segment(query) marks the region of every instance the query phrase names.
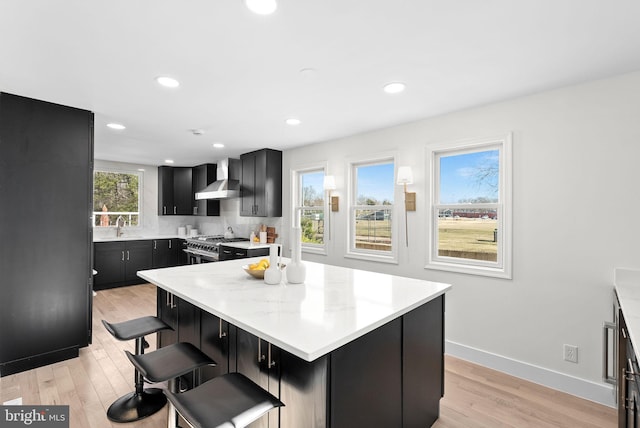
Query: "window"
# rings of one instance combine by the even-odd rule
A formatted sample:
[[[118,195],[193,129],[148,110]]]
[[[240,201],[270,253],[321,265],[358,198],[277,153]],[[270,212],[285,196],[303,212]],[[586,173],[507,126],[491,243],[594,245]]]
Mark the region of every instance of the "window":
[[[326,211],[325,196],[323,188],[324,169],[317,169],[299,170],[294,172],[296,185],[296,199],[297,199],[294,218],[299,218],[300,224],[302,231],[302,249],[305,251],[315,251],[320,252],[324,251],[325,237],[325,221]]]
[[[101,227],[116,226],[116,221],[121,217],[121,225],[132,226],[138,226],[140,223],[140,196],[141,173],[134,173],[107,171],[100,171],[96,170],[94,173],[94,201],[94,227]]]
[[[511,143],[510,136],[428,147],[432,185],[429,236],[431,245],[426,268],[431,268],[511,278],[511,166],[510,162]]]
[[[395,243],[393,220],[395,183],[394,178],[394,162],[392,158],[368,162],[351,164],[352,193],[350,211],[350,243],[349,254],[369,258],[395,260]]]

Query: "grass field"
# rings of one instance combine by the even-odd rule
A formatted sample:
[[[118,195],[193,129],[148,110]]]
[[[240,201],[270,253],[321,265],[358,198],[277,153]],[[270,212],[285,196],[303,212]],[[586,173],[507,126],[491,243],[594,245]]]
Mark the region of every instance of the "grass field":
[[[497,220],[486,219],[450,218],[441,218],[438,223],[439,255],[462,258],[491,261],[497,261],[497,244],[494,240],[494,232],[497,228]],[[391,251],[391,219],[383,220],[356,220],[356,248]],[[321,234],[317,234],[319,242],[322,242]],[[319,225],[314,224],[317,231]]]
[[[444,256],[461,257],[482,260],[497,261],[497,242],[494,241],[494,232],[497,228],[497,220],[485,219],[470,219],[466,218],[450,219],[446,219],[440,218],[438,224],[439,255]]]

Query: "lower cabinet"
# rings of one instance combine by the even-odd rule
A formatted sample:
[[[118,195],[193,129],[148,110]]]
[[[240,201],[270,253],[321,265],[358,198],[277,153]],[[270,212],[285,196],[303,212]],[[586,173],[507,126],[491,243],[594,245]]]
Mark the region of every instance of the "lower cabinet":
[[[267,391],[279,398],[280,396],[280,363],[279,359],[280,353],[278,348],[254,335],[238,328],[236,330],[236,371],[243,374]],[[279,411],[275,410],[268,413],[248,426],[252,428],[258,428],[279,427]]]
[[[235,342],[235,333],[236,329],[231,330],[229,323],[216,316],[204,311],[200,311],[201,337],[200,349],[217,363],[216,366],[201,368],[201,382],[203,382],[235,370],[235,359],[233,370],[230,370],[230,341]]]
[[[144,283],[145,281],[137,276],[137,271],[146,269],[170,267],[187,264],[187,259],[183,249],[185,240],[177,238],[166,238],[168,239],[144,240],[136,240],[101,242],[94,242],[94,269],[98,272],[94,277],[94,289],[97,290]]]
[[[622,312],[619,315],[618,365],[620,372],[618,378],[618,412],[618,424],[619,428],[636,428],[640,427],[640,410],[638,406],[640,403],[640,370],[635,350],[629,336],[626,324]]]
[[[169,238],[167,239],[156,239],[152,240],[153,251],[152,252],[152,268],[158,268],[171,267],[179,265],[178,258],[179,254],[182,250],[181,245],[181,240],[176,238]]]
[[[160,330],[157,334],[157,344],[158,348],[166,346],[178,342],[178,306],[177,301],[179,298],[163,289],[157,287],[157,316],[173,329]]]
[[[138,270],[150,269],[152,266],[152,242],[147,240],[141,241],[128,241],[102,242],[94,243],[94,269],[98,272],[94,278],[94,289],[98,290],[103,289],[135,284],[143,282],[136,274]]]
[[[192,342],[218,363],[216,367],[201,368],[199,378],[179,380],[182,388],[194,386],[227,372],[240,372],[281,400],[286,406],[273,410],[248,426],[249,428],[352,427],[430,427],[439,416],[439,400],[443,396],[444,374],[444,295],[313,361],[308,362],[274,345],[158,288],[158,316],[176,328],[175,332],[159,332],[158,346],[163,347],[178,340]]]

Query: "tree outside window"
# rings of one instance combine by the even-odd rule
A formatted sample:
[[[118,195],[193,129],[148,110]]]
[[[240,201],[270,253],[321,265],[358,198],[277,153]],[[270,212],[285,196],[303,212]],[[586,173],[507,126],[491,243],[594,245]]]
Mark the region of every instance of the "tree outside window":
[[[302,242],[303,246],[317,246],[324,245],[325,215],[325,197],[322,185],[324,174],[324,170],[316,170],[312,171],[303,171],[298,173],[298,183],[299,193],[298,198],[300,202],[298,208],[300,215],[300,226],[302,230]]]
[[[118,218],[122,216],[121,225],[132,226],[138,226],[140,221],[139,203],[140,185],[140,178],[139,174],[133,173],[113,172],[105,171],[94,171],[94,200],[93,204],[94,218],[94,227],[101,227],[115,226]]]
[[[496,138],[430,148],[433,187],[430,235],[431,247],[427,267],[440,269],[483,274],[491,276],[510,277],[511,220],[510,193],[510,137]]]

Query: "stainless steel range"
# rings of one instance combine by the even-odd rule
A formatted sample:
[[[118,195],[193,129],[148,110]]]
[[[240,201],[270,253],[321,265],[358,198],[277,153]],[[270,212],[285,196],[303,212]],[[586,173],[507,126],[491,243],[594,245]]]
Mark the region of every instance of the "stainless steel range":
[[[219,261],[219,255],[220,245],[224,243],[233,242],[248,241],[248,238],[226,238],[221,235],[210,235],[206,236],[199,236],[186,239],[186,247],[183,251],[188,254],[189,264],[195,264]]]

